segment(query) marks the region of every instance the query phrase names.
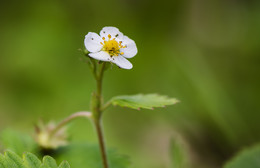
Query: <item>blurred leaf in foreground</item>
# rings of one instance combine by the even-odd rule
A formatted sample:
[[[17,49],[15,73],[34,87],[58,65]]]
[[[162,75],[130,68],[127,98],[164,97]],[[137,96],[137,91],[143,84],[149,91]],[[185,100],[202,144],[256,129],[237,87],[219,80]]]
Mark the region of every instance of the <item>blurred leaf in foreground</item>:
[[[0,135],[0,146],[1,146],[5,149],[9,149],[13,151],[19,155],[21,155],[24,153],[22,152],[28,151],[37,154],[39,153],[39,149],[38,146],[32,137],[26,134],[15,131],[10,129],[5,129],[7,130],[2,131]]]
[[[110,101],[110,102],[112,105],[116,105],[124,107],[126,107],[139,110],[141,108],[149,109],[153,109],[155,107],[164,107],[167,105],[171,105],[175,104],[179,102],[177,99],[173,98],[169,98],[166,96],[164,96],[156,94],[149,94],[145,95],[141,94],[136,94],[138,95],[131,95],[119,96],[113,97]]]
[[[57,161],[66,159],[70,163],[71,167],[80,168],[80,167],[93,168],[103,168],[102,164],[101,157],[98,145],[90,145],[85,143],[79,144],[81,143],[74,143],[76,144],[71,144],[65,147],[60,148],[57,153],[56,157]],[[108,150],[108,158],[110,167],[115,168],[127,168],[130,166],[130,162],[128,157],[124,155],[118,154],[115,150],[109,149]]]
[[[70,168],[70,165],[65,161],[62,162],[58,167],[55,160],[51,157],[49,156],[45,156],[42,163],[34,154],[30,153],[25,153],[22,158],[20,157],[15,153],[10,151],[6,151],[4,155],[0,154],[0,168]]]
[[[260,166],[260,145],[256,145],[256,146],[249,148],[246,149],[240,152],[222,167],[225,168],[259,168]]]
[[[98,145],[85,143],[70,143],[65,147],[60,147],[52,151],[52,156],[58,161],[68,160],[71,166],[77,168],[85,167],[96,168],[102,168],[102,165],[100,153]],[[27,134],[23,134],[9,129],[4,131],[0,135],[0,145],[5,149],[9,149],[13,151],[19,155],[22,155],[26,151],[31,152],[37,155],[38,157],[43,155],[42,151],[39,145],[37,145],[33,138]],[[110,166],[114,168],[127,168],[130,166],[130,162],[127,156],[120,154],[114,150],[108,148],[108,155]],[[13,168],[12,166],[7,168]],[[51,166],[46,168],[52,168]],[[0,168],[2,168],[1,165],[0,163]],[[7,167],[2,167],[5,168]]]

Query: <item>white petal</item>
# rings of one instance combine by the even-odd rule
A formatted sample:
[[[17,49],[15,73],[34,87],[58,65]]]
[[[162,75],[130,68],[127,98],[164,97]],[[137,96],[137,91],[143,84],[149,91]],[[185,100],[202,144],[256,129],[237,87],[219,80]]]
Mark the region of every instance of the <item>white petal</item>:
[[[123,38],[123,34],[120,32],[118,28],[114,27],[105,27],[100,31],[100,35],[103,39],[103,37],[107,40],[108,40],[108,36],[110,33],[112,40],[114,37],[117,41],[118,40]]]
[[[135,42],[126,36],[124,36],[122,41],[122,45],[125,46],[127,47],[125,48],[121,48],[120,51],[121,52],[125,53],[121,56],[127,57],[125,58],[130,58],[134,57],[137,53],[137,48]]]
[[[120,55],[118,56],[114,56],[112,60],[110,61],[112,62],[119,66],[120,68],[127,69],[132,69],[133,65],[126,59]]]
[[[103,46],[100,42],[102,42],[103,41],[101,37],[97,34],[92,32],[89,32],[85,37],[84,43],[86,48],[89,52],[96,52],[101,50]]]
[[[103,61],[111,61],[112,59],[108,53],[104,51],[100,51],[95,53],[90,53],[89,56],[95,59]]]

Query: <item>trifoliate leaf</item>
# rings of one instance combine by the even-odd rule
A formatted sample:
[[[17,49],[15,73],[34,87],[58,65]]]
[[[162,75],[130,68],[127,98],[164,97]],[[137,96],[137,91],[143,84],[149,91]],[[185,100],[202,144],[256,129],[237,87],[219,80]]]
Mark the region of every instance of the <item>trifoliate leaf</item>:
[[[30,153],[25,153],[23,156],[23,158],[20,157],[15,153],[11,151],[6,151],[4,155],[0,154],[0,168],[57,168],[57,166],[55,160],[49,156],[46,156],[44,160],[43,158],[43,164],[34,154]],[[69,164],[65,161],[60,164],[59,168],[70,168]]]
[[[175,104],[179,102],[177,99],[173,98],[169,98],[166,96],[164,96],[156,94],[148,94],[146,95],[140,94],[136,95],[133,95],[117,96],[111,99],[110,101],[112,105],[116,105],[120,106],[125,107],[136,109],[144,108],[147,109],[152,109],[155,107],[164,107],[167,105],[171,105]]]
[[[259,168],[260,166],[260,145],[258,145],[244,150],[243,151],[238,153],[238,155],[233,158],[228,162],[225,164],[223,168]]]

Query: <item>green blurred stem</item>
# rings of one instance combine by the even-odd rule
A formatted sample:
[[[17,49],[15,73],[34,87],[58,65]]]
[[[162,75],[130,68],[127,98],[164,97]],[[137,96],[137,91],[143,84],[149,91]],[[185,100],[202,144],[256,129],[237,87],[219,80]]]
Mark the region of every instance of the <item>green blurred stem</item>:
[[[81,111],[83,112],[77,112],[73,114],[66,118],[62,121],[50,132],[50,136],[56,135],[54,134],[57,133],[60,129],[71,121],[75,119],[76,118],[80,117],[91,118],[91,112]]]
[[[99,143],[101,154],[103,165],[104,168],[109,168],[108,161],[107,157],[105,144],[104,139],[102,128],[101,119],[100,122],[96,122],[95,125],[97,132]]]
[[[101,118],[103,110],[102,109],[103,102],[102,93],[102,85],[103,77],[106,65],[106,62],[103,62],[99,65],[101,65],[100,70],[96,73],[96,77],[97,91],[92,94],[91,107],[93,116],[94,124],[95,127],[97,132],[99,142],[100,150],[102,158],[103,166],[105,168],[109,168],[108,162],[105,145],[103,133],[102,124],[102,118]]]

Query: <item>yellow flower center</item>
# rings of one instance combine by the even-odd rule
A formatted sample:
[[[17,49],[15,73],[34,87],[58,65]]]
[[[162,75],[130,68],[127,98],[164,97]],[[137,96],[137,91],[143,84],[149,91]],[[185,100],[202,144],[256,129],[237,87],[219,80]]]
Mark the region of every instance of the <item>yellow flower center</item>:
[[[123,55],[125,53],[121,52],[120,51],[121,48],[123,48],[127,47],[122,45],[122,41],[117,42],[115,39],[116,38],[111,39],[111,35],[109,33],[108,37],[108,40],[105,40],[105,37],[101,38],[105,41],[104,42],[100,42],[103,46],[102,50],[108,52],[111,57],[114,56],[118,56],[119,54]]]

